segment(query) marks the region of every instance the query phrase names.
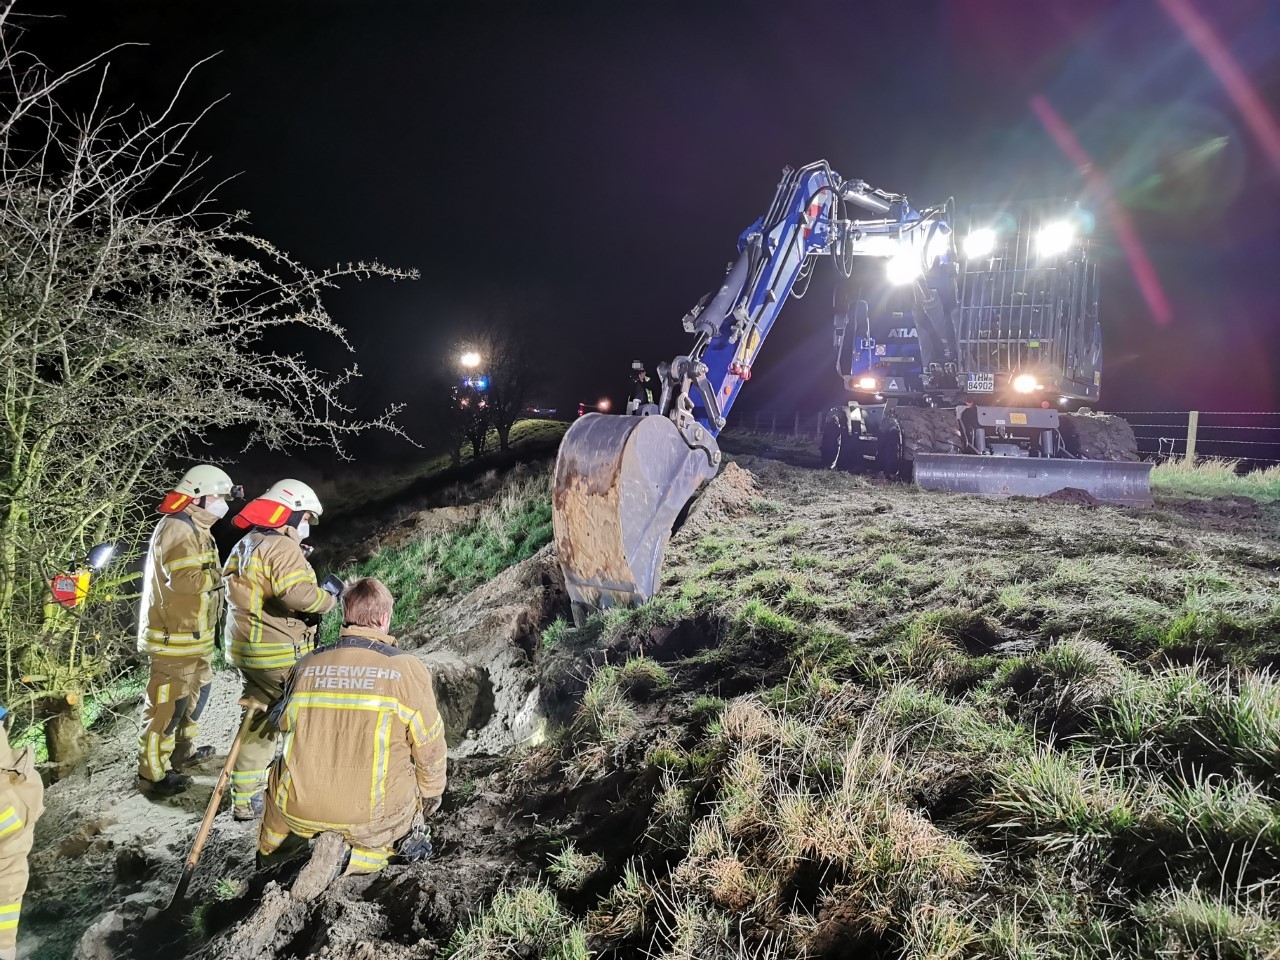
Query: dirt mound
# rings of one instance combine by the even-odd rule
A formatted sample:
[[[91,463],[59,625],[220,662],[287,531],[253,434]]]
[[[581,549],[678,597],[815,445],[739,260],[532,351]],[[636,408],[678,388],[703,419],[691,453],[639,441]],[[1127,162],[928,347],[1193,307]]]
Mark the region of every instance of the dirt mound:
[[[753,503],[761,498],[762,494],[756,477],[749,471],[733,462],[728,462],[717,476],[711,480],[689,509],[686,519],[672,539],[673,543],[696,539],[702,536],[717,524],[744,516],[750,512]]]
[[[403,647],[416,650],[434,674],[449,744],[455,756],[506,752],[516,745],[538,740],[545,722],[538,707],[536,657],[541,645],[541,632],[558,617],[568,615],[568,601],[562,574],[551,544],[530,558],[507,569],[486,584],[423,619],[400,638]]]
[[[1086,491],[1079,488],[1067,487],[1039,498],[1043,501],[1088,506],[1096,506],[1103,505],[1103,501],[1098,500]]]

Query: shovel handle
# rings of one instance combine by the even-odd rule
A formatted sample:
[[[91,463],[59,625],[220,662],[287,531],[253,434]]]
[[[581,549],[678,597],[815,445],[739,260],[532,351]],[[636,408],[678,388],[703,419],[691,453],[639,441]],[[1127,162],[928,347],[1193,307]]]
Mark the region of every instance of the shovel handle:
[[[242,742],[256,714],[268,710],[267,706],[250,698],[242,698],[238,704],[246,709],[239,729],[232,743],[189,853],[169,906],[173,906],[184,898],[208,837]]]

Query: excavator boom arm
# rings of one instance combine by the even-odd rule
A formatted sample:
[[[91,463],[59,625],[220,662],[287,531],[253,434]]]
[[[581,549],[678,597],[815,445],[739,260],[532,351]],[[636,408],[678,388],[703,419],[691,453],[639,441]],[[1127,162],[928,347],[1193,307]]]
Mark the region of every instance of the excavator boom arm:
[[[938,218],[938,210],[914,211],[905,197],[874,189],[861,181],[844,181],[824,160],[796,169],[786,168],[768,211],[739,237],[737,260],[729,268],[721,285],[685,316],[684,326],[695,337],[689,352],[658,366],[660,393],[657,402],[640,408],[638,416],[585,415],[575,422],[562,441],[554,475],[553,516],[556,544],[577,622],[599,608],[643,602],[657,587],[663,554],[674,521],[698,488],[718,471],[722,456],[715,441],[786,299],[807,279],[817,256],[832,255],[847,277],[855,257],[903,258],[921,279],[937,259],[948,256],[950,228]],[[851,219],[840,216],[846,204],[873,214],[872,219]]]

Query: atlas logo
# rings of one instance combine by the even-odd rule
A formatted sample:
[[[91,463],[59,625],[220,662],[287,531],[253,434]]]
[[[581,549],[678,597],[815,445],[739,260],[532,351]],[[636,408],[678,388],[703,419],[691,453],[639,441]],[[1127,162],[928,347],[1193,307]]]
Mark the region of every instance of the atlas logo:
[[[916,327],[899,327],[897,328],[891,328],[888,332],[888,337],[892,339],[914,339],[918,336]]]

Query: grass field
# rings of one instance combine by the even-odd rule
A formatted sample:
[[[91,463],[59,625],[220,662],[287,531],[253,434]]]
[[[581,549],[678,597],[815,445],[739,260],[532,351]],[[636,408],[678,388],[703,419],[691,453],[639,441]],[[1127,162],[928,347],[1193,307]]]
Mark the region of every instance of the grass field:
[[[509,929],[517,901],[577,940],[580,921],[595,955],[746,958],[836,956],[931,958],[1263,958],[1280,956],[1280,591],[1280,532],[1267,516],[1183,513],[1172,503],[1151,511],[954,496],[746,458],[764,493],[746,514],[670,551],[663,590],[642,608],[600,616],[579,630],[559,623],[546,638],[558,648],[613,651],[588,684],[576,719],[550,748],[565,780],[581,789],[647,767],[656,783],[632,858],[605,866],[614,883],[578,917],[558,907],[552,889],[582,875],[586,846],[547,866],[546,884],[513,892],[487,927]],[[1223,473],[1162,471],[1159,488],[1184,496],[1237,486]],[[670,627],[698,635],[697,649],[663,659],[653,640]],[[619,659],[643,647],[647,659]]]
[[[1236,461],[1207,459],[1190,465],[1182,461],[1170,461],[1156,465],[1151,472],[1152,489],[1165,494],[1208,498],[1230,496],[1244,497],[1270,503],[1280,502],[1280,465],[1240,474]]]

